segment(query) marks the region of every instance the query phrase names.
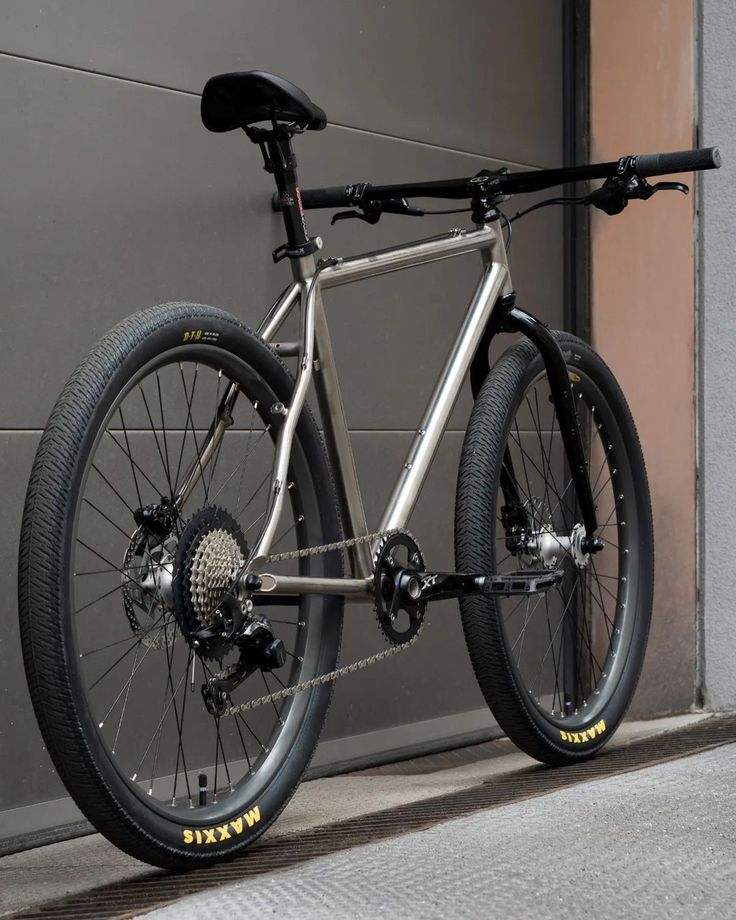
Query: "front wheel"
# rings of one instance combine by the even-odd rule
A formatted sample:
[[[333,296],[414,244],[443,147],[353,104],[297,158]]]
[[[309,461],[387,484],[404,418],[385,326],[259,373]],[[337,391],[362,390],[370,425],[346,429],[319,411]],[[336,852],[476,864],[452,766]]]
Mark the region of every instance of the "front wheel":
[[[593,554],[584,552],[585,536],[544,365],[536,348],[528,340],[512,346],[493,367],[475,402],[463,446],[456,497],[456,563],[458,571],[505,573],[544,568],[561,570],[561,584],[545,594],[503,598],[474,597],[461,600],[462,622],[470,657],[481,689],[498,722],[513,742],[532,757],[556,766],[594,755],[612,736],[633,697],[644,658],[651,613],[653,585],[653,541],[650,496],[641,448],[630,410],[609,368],[587,344],[568,334],[556,333],[565,358],[581,429],[603,549]]]
[[[47,747],[66,786],[85,816],[115,844],[140,859],[165,868],[191,868],[234,855],[271,825],[298,785],[317,743],[331,695],[331,684],[244,711],[241,705],[336,668],[341,633],[342,600],[334,597],[299,597],[292,604],[256,606],[254,612],[282,644],[280,656],[254,658],[256,665],[226,696],[224,705],[213,710],[206,688],[217,674],[238,666],[242,647],[229,640],[220,602],[247,558],[267,507],[276,440],[293,387],[291,375],[265,343],[226,313],[200,305],[170,304],[132,316],[110,331],[79,366],[58,399],[38,448],[26,498],[19,561],[19,607],[24,658],[32,700]],[[288,494],[274,548],[279,554],[341,539],[332,483],[321,439],[310,414],[305,409],[297,426],[288,473]],[[340,555],[297,557],[288,563],[291,574],[341,577]],[[226,430],[216,450],[206,455],[207,434],[221,422]]]

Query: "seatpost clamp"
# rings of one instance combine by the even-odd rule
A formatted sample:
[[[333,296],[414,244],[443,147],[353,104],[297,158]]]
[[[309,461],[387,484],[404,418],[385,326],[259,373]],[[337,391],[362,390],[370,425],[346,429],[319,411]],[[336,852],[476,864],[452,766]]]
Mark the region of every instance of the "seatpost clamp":
[[[287,257],[290,258],[300,258],[312,254],[322,248],[323,244],[321,237],[310,237],[305,244],[296,247],[290,248],[288,244],[283,244],[272,251],[272,258],[275,264]]]

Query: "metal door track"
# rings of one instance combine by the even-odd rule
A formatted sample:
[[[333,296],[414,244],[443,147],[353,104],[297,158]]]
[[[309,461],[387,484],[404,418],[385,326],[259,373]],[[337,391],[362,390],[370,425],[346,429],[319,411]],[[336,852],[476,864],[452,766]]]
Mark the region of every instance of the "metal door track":
[[[443,821],[550,793],[576,784],[629,772],[731,743],[736,742],[736,714],[707,719],[688,727],[632,742],[579,765],[556,769],[536,765],[490,779],[480,786],[343,821],[286,838],[265,839],[239,858],[224,864],[183,875],[154,872],[134,879],[115,883],[9,915],[16,920],[117,920],[144,913],[187,896],[233,882],[292,867],[317,857],[422,829]]]

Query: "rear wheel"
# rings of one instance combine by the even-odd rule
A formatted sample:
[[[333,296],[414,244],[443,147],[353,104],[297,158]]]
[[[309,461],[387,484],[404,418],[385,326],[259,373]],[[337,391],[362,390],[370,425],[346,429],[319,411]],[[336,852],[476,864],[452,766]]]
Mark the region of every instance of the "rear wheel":
[[[633,420],[620,388],[602,359],[585,343],[567,334],[557,333],[567,364],[582,433],[603,548],[597,553],[585,553],[585,533],[561,439],[544,365],[535,347],[527,340],[511,347],[493,367],[475,403],[463,445],[456,499],[456,560],[458,571],[509,573],[526,569],[560,569],[564,576],[561,584],[549,592],[525,597],[468,598],[461,601],[462,622],[473,667],[488,704],[504,731],[525,753],[553,765],[590,757],[610,739],[633,697],[644,657],[651,613],[653,582],[653,544],[650,500],[642,452]]]
[[[264,832],[289,800],[315,749],[330,699],[331,684],[237,714],[212,714],[201,692],[213,675],[238,662],[240,652],[222,635],[218,604],[249,553],[265,513],[276,440],[284,416],[273,408],[288,400],[294,384],[285,367],[265,344],[228,314],[207,307],[175,303],[137,314],[111,331],[79,366],[59,398],[40,443],[27,494],[20,548],[20,616],[25,664],[36,714],[54,763],[82,812],[110,840],[139,859],[167,868],[189,868],[234,854]],[[256,606],[251,615],[262,617],[282,644],[285,663],[259,666],[226,697],[228,709],[335,668],[341,635],[342,599],[304,596],[282,606]],[[280,553],[341,539],[329,469],[314,421],[305,410],[297,428],[287,486],[289,494],[273,550]],[[287,563],[287,573],[338,577],[343,573],[339,555],[305,557]],[[234,384],[238,392],[220,447],[207,463],[203,453],[208,431],[222,415],[223,398]],[[197,482],[182,505],[174,500],[193,470]]]

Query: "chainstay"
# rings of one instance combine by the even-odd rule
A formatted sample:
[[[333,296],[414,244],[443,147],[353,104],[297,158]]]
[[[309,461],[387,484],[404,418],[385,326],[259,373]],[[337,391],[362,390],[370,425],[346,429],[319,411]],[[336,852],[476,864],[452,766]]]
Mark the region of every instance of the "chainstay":
[[[326,673],[243,703],[231,706],[224,710],[221,716],[232,716],[291,697],[319,686],[333,682],[343,677],[357,672],[408,649],[416,643],[422,632],[423,626],[408,642],[392,646],[372,655]],[[321,545],[267,556],[266,562],[271,563],[290,560],[349,548],[356,545],[376,541],[400,532],[395,530],[378,532]],[[227,676],[227,672],[215,675],[215,679]]]

